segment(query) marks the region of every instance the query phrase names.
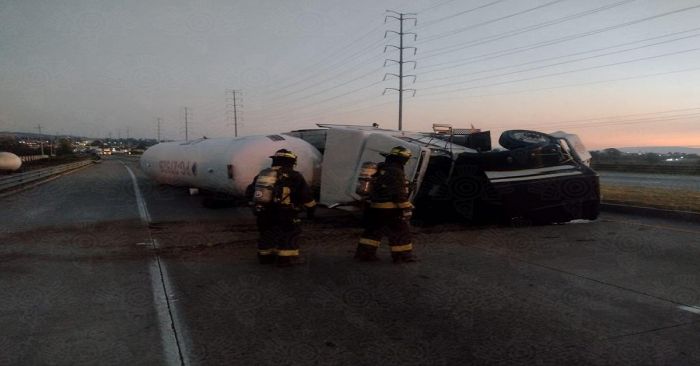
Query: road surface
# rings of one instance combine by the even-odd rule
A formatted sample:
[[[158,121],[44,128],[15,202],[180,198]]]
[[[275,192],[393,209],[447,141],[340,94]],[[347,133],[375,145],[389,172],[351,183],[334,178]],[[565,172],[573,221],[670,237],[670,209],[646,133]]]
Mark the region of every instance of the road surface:
[[[183,189],[156,187],[139,172],[135,163],[110,160],[2,200],[0,208],[0,294],[0,364],[118,364],[171,365],[252,364],[349,365],[560,364],[629,365],[651,364],[700,365],[700,227],[693,225],[604,213],[596,222],[517,228],[494,226],[468,227],[448,224],[414,230],[419,264],[392,265],[386,246],[380,253],[385,261],[368,264],[350,261],[360,230],[355,216],[323,209],[317,222],[305,224],[302,248],[307,264],[292,268],[262,267],[255,262],[255,230],[250,212],[241,207],[203,208],[200,197],[188,196]]]

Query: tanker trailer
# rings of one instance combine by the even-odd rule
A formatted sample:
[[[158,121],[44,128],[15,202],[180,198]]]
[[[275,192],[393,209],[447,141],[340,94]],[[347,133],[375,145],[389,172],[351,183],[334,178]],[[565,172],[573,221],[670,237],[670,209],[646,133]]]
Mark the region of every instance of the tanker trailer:
[[[15,171],[19,169],[22,164],[22,160],[16,155],[12,153],[8,152],[0,152],[0,171],[5,172]]]
[[[147,149],[140,159],[140,165],[145,174],[158,183],[191,188],[198,188],[209,191],[229,194],[233,196],[243,196],[247,187],[261,170],[270,166],[271,161],[270,156],[280,149],[287,149],[294,152],[298,157],[297,169],[312,187],[318,187],[320,180],[320,166],[322,158],[320,152],[310,144],[296,137],[274,134],[276,135],[261,135],[236,138],[205,138],[184,142],[170,142],[157,144]]]

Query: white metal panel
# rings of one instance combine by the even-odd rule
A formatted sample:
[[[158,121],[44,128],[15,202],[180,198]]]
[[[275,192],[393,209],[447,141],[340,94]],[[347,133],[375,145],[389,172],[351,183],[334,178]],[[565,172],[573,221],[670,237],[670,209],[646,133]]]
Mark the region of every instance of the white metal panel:
[[[320,202],[327,205],[331,205],[337,203],[344,203],[356,200],[355,196],[348,194],[351,185],[357,177],[358,162],[361,164],[360,158],[368,132],[359,130],[332,128],[328,130],[323,160],[323,167],[321,179]]]
[[[318,150],[303,140],[289,136],[282,136],[278,139],[267,136],[248,136],[234,139],[228,138],[205,139],[186,142],[176,142],[162,143],[149,148],[141,158],[141,168],[151,178],[162,184],[199,188],[241,196],[259,171],[270,166],[271,161],[269,157],[276,151],[283,148],[293,151],[298,157],[298,164],[296,168],[311,185],[317,185],[319,180],[321,156]],[[233,177],[229,178],[229,165],[231,165]]]
[[[22,164],[22,160],[16,155],[12,153],[8,152],[0,152],[0,170],[10,171],[14,171],[19,169]]]
[[[422,150],[421,146],[396,137],[385,131],[368,130],[341,128],[331,128],[328,132],[323,167],[321,193],[321,203],[328,205],[352,202],[360,199],[355,190],[356,183],[361,170],[362,163],[368,161],[381,162],[386,159],[380,153],[388,153],[394,146],[404,146],[412,152],[412,156],[407,163],[405,169],[405,174],[410,181],[418,181],[420,172],[418,164]],[[427,165],[427,156],[424,161]]]

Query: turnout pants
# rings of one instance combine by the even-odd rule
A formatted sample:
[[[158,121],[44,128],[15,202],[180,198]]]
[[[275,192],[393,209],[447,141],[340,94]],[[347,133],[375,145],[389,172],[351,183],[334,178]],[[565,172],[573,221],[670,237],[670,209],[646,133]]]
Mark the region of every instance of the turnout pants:
[[[383,236],[387,236],[391,248],[392,256],[395,259],[402,256],[411,255],[413,248],[410,232],[409,223],[403,218],[403,209],[383,209],[370,207],[366,209],[364,216],[364,231],[359,241],[358,245],[357,254],[360,259],[370,259],[376,256],[376,251],[380,245]]]
[[[267,258],[273,260],[277,257],[299,257],[299,238],[301,234],[301,227],[296,211],[289,209],[289,210],[273,208],[268,208],[263,210],[257,214],[257,225],[260,236],[258,242],[258,254],[262,262]]]

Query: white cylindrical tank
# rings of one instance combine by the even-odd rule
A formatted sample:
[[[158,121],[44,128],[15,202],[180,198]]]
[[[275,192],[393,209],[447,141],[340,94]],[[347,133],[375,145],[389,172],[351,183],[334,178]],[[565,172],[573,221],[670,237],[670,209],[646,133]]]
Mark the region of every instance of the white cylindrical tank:
[[[270,167],[271,161],[270,156],[280,149],[287,149],[299,156],[295,169],[301,173],[311,186],[320,184],[320,168],[322,156],[317,149],[305,141],[288,135],[262,135],[236,138],[218,138],[162,143],[153,146],[146,150],[140,159],[141,168],[149,177],[162,184],[198,188],[240,196],[245,195],[245,189],[262,169]]]
[[[16,155],[12,153],[8,152],[0,152],[0,171],[15,171],[20,168],[22,164],[22,160]]]

